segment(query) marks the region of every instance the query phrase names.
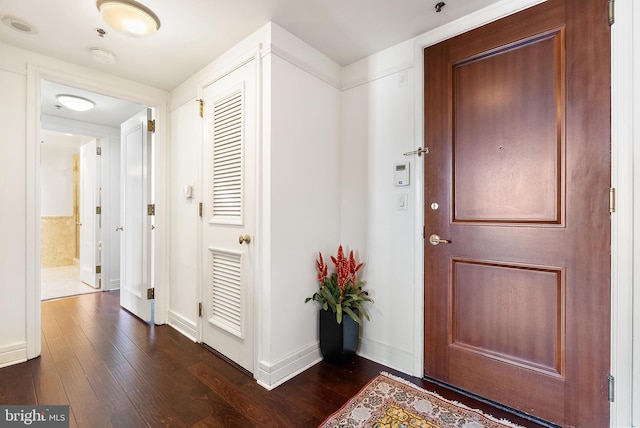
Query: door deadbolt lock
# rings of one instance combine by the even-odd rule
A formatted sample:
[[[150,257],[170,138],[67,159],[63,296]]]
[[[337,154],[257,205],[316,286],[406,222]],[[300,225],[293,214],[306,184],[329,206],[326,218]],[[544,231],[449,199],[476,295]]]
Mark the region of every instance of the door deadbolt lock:
[[[248,244],[251,242],[251,238],[250,235],[243,235],[245,236],[240,235],[239,238],[239,243],[241,244],[245,243]]]
[[[451,243],[451,241],[446,239],[441,239],[439,235],[435,234],[431,234],[433,235],[430,235],[429,240],[430,243],[435,246],[441,244],[447,244]]]

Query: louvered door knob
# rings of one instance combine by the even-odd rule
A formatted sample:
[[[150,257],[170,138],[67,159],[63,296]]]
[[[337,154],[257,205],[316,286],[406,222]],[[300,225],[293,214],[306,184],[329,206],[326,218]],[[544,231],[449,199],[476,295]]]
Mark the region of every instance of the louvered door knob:
[[[239,243],[242,244],[244,243],[249,244],[251,241],[251,239],[250,235],[243,235],[245,236],[240,235],[239,239]]]

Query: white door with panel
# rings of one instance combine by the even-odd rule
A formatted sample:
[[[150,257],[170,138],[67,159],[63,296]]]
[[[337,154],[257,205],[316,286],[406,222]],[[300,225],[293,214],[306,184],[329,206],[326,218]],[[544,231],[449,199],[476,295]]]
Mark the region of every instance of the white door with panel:
[[[96,209],[100,204],[100,164],[97,152],[97,143],[95,139],[80,147],[79,178],[79,229],[80,233],[79,244],[80,280],[94,288],[99,288],[97,268],[100,264],[100,251],[99,247],[100,231],[100,219]]]
[[[148,213],[148,205],[152,203],[151,180],[151,134],[148,128],[148,124],[152,117],[150,108],[145,110],[125,122],[121,126],[121,226],[117,228],[121,233],[121,279],[120,302],[121,306],[146,322],[151,321],[151,300],[147,300],[147,290],[152,288],[151,278],[152,244],[152,218]]]
[[[256,181],[255,177],[257,129],[256,125],[257,111],[257,73],[256,60],[253,59],[206,87],[203,93],[204,104],[203,215],[203,310],[202,341],[248,371],[254,373],[253,278],[253,235],[255,219]]]

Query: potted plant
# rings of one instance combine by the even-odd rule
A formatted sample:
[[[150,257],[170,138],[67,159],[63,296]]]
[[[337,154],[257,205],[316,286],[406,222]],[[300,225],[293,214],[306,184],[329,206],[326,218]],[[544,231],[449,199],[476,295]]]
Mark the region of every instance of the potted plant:
[[[342,246],[340,244],[336,257],[330,256],[335,271],[328,275],[328,267],[325,263],[321,252],[316,262],[318,272],[317,277],[321,288],[304,302],[312,301],[320,302],[319,321],[320,350],[325,360],[336,362],[343,362],[348,360],[354,355],[358,345],[359,327],[362,323],[362,317],[369,319],[369,315],[362,304],[366,302],[372,302],[367,291],[363,290],[364,282],[357,279],[357,275],[364,263],[356,263],[353,250],[351,250],[348,259],[344,254]]]

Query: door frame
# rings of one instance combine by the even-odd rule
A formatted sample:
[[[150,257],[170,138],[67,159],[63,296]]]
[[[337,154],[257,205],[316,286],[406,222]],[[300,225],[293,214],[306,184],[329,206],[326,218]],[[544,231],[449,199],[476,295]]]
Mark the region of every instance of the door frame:
[[[634,263],[640,266],[640,251],[634,251],[635,243],[631,232],[635,220],[640,225],[640,209],[634,209],[634,201],[640,201],[640,177],[634,177],[634,166],[640,163],[640,158],[634,162],[634,129],[636,142],[640,143],[640,124],[633,124],[633,115],[640,115],[640,90],[631,91],[635,74],[635,82],[640,82],[640,55],[632,53],[640,47],[640,32],[636,31],[634,39],[633,24],[640,25],[640,5],[633,6],[633,0],[615,0],[616,23],[612,26],[611,38],[612,54],[612,122],[611,153],[612,187],[616,188],[616,213],[612,215],[611,258],[612,327],[611,336],[611,373],[615,378],[615,399],[610,408],[610,427],[632,426],[632,422],[640,424],[640,397],[633,398],[634,383],[636,396],[640,396],[640,369],[632,370],[632,346],[640,355],[640,340],[633,341],[632,315],[634,307],[640,311],[640,296],[633,300],[633,288],[634,282],[633,269]],[[422,147],[424,143],[424,49],[447,39],[541,3],[547,0],[504,0],[419,36],[414,40],[414,123],[415,147]],[[423,377],[424,345],[424,240],[423,235],[424,213],[424,174],[422,168],[416,168],[414,195],[416,201],[414,214],[416,219],[413,244],[415,257],[414,270],[415,285],[414,300],[416,317],[414,327],[413,376]],[[632,421],[632,412],[635,406],[637,420]],[[635,325],[640,329],[640,319],[634,319]],[[601,6],[606,8],[606,0]]]
[[[261,199],[262,143],[261,125],[262,121],[262,66],[261,45],[255,45],[236,57],[226,65],[216,70],[205,79],[199,82],[197,90],[197,100],[204,100],[204,93],[207,88],[249,62],[254,61],[255,65],[256,93],[256,102],[255,157],[254,161],[255,165],[254,178],[255,196],[253,201],[244,201],[245,205],[252,204],[256,210]],[[262,235],[261,223],[256,213],[254,220],[252,242],[253,250],[253,263],[251,275],[253,279],[252,292],[250,297],[253,314],[251,324],[247,327],[253,329],[253,367],[251,373],[254,379],[258,379],[260,348],[259,337],[261,337],[261,325],[258,321],[260,312],[260,290],[255,285],[258,274],[258,267],[262,264],[263,244],[259,238],[257,242],[254,238]],[[204,266],[206,254],[204,247],[204,217],[200,217],[197,228],[197,281],[197,295],[200,302],[204,297]],[[205,156],[205,118],[201,118],[198,130],[199,152],[202,161],[198,163],[197,170],[198,184],[201,189],[205,189],[205,173],[203,164]],[[203,328],[206,321],[201,315],[197,320],[197,343],[203,343]],[[204,195],[200,194],[197,199],[204,202]]]
[[[26,336],[27,360],[41,355],[41,300],[40,223],[41,203],[40,174],[41,84],[42,80],[53,82],[126,100],[148,106],[155,109],[156,123],[154,162],[157,171],[168,171],[167,107],[168,93],[163,91],[88,69],[79,69],[75,66],[58,70],[27,63],[26,148],[26,281]],[[168,287],[169,269],[167,243],[169,238],[168,203],[169,197],[168,174],[155,174],[153,184],[156,190],[156,236],[154,249],[157,262],[154,269],[155,283],[155,324],[166,324],[168,305]]]

